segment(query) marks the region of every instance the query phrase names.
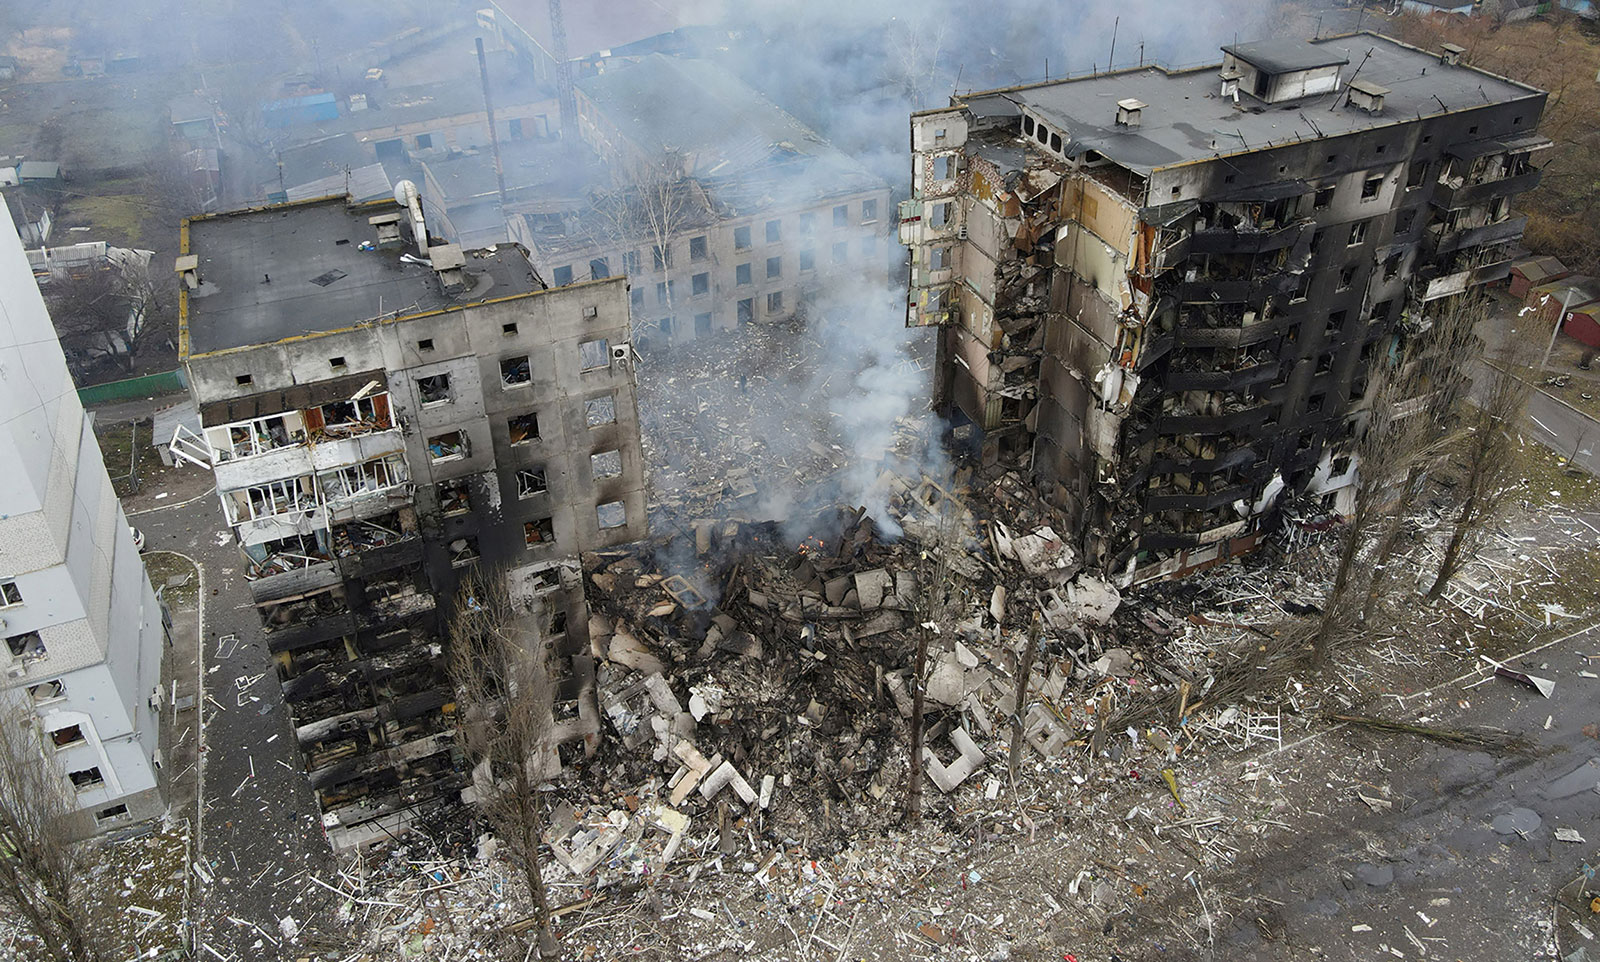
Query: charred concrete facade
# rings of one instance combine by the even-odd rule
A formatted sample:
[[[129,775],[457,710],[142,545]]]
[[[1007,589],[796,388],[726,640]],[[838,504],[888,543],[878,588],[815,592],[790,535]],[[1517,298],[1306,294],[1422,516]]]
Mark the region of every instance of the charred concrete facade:
[[[1089,562],[1126,581],[1173,577],[1251,549],[1287,498],[1319,495],[1330,510],[1346,508],[1355,471],[1352,451],[1371,366],[1432,302],[1506,276],[1524,228],[1510,201],[1540,179],[1529,157],[1549,143],[1536,134],[1546,94],[1460,63],[1460,51],[1426,52],[1374,34],[1306,42],[1279,40],[1228,47],[1221,65],[1175,72],[1153,67],[969,95],[912,117],[913,197],[901,206],[901,240],[913,249],[908,324],[942,326],[938,397],[965,443],[985,461],[1026,469],[1077,531]]]
[[[181,353],[201,415],[202,434],[176,437],[173,451],[209,468],[246,567],[310,779],[336,847],[379,837],[458,792],[465,765],[454,744],[454,707],[447,677],[447,622],[459,573],[470,565],[507,576],[514,597],[532,612],[557,675],[557,734],[565,754],[594,749],[598,735],[579,552],[640,539],[646,531],[626,281],[622,277],[549,289],[516,244],[483,251],[423,243],[402,205],[324,200],[189,219],[183,228]]]

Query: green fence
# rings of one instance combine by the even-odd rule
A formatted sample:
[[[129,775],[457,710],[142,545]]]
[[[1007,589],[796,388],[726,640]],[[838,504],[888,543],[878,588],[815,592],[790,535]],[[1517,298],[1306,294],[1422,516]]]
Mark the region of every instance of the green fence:
[[[154,374],[82,388],[78,392],[82,404],[86,407],[113,402],[129,400],[182,392],[187,389],[186,375],[179,369],[172,371]]]

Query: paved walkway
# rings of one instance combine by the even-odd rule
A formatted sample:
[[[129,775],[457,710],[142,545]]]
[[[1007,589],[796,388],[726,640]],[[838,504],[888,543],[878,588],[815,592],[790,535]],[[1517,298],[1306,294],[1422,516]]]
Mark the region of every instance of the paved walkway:
[[[291,915],[299,925],[314,909],[303,896],[309,886],[304,873],[326,871],[331,855],[300,762],[274,670],[238,554],[214,496],[141,513],[135,517],[151,551],[178,551],[200,566],[203,715],[199,860],[211,882],[200,881],[197,918],[197,954],[216,960],[206,945],[228,961],[298,958],[306,952],[283,943],[279,920]]]
[[[1536,383],[1527,403],[1526,414],[1531,437],[1594,474],[1600,475],[1600,422]],[[1497,308],[1488,320],[1479,326],[1479,335],[1483,339],[1487,356],[1493,358],[1504,339],[1527,332],[1518,330],[1520,304],[1508,298],[1499,298]],[[1561,373],[1588,374],[1565,366],[1560,368]],[[1557,368],[1552,361],[1552,372]],[[1542,338],[1548,340],[1547,332]]]

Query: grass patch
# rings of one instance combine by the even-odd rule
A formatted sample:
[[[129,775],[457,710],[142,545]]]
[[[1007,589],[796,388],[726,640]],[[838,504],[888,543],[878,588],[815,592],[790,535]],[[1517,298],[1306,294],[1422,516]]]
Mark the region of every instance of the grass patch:
[[[148,205],[142,194],[97,194],[90,196],[80,196],[69,199],[63,218],[64,227],[87,226],[95,228],[93,233],[85,235],[117,247],[150,248],[143,238],[143,223]]]
[[[163,592],[164,598],[173,609],[187,611],[196,610],[198,602],[198,571],[184,556],[164,551],[151,551],[144,557],[147,574],[152,585]],[[187,581],[180,585],[171,583],[173,579],[181,579],[186,577]]]

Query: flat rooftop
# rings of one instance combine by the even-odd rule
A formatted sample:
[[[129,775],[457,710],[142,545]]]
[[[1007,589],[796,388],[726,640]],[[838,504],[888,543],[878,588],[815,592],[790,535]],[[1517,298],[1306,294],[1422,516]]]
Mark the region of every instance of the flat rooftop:
[[[467,289],[459,295],[447,295],[431,267],[401,260],[401,254],[417,254],[407,229],[401,232],[408,242],[400,248],[362,250],[363,242],[376,241],[376,229],[367,222],[371,216],[403,209],[392,201],[352,206],[342,199],[325,199],[193,218],[188,222],[188,241],[183,253],[197,256],[200,288],[189,292],[183,318],[188,334],[187,355],[272,343],[291,337],[330,332],[383,316],[407,315],[542,290],[523,251],[515,245],[465,252]]]
[[[1240,54],[1253,49],[1265,59],[1275,55],[1295,64],[1346,59],[1360,66],[1360,79],[1389,89],[1383,110],[1377,115],[1340,103],[1354,68],[1342,70],[1339,91],[1273,104],[1262,103],[1241,90],[1238,104],[1221,96],[1220,64],[1175,73],[1156,67],[977,93],[960,98],[975,115],[1016,115],[1023,105],[1071,136],[1065,151],[1072,157],[1091,149],[1138,173],[1239,152],[1375,129],[1436,115],[1522,99],[1543,98],[1544,92],[1462,64],[1448,67],[1436,55],[1369,32],[1298,44],[1251,44],[1234,47]],[[1146,104],[1138,127],[1116,126],[1117,101],[1132,97]]]

